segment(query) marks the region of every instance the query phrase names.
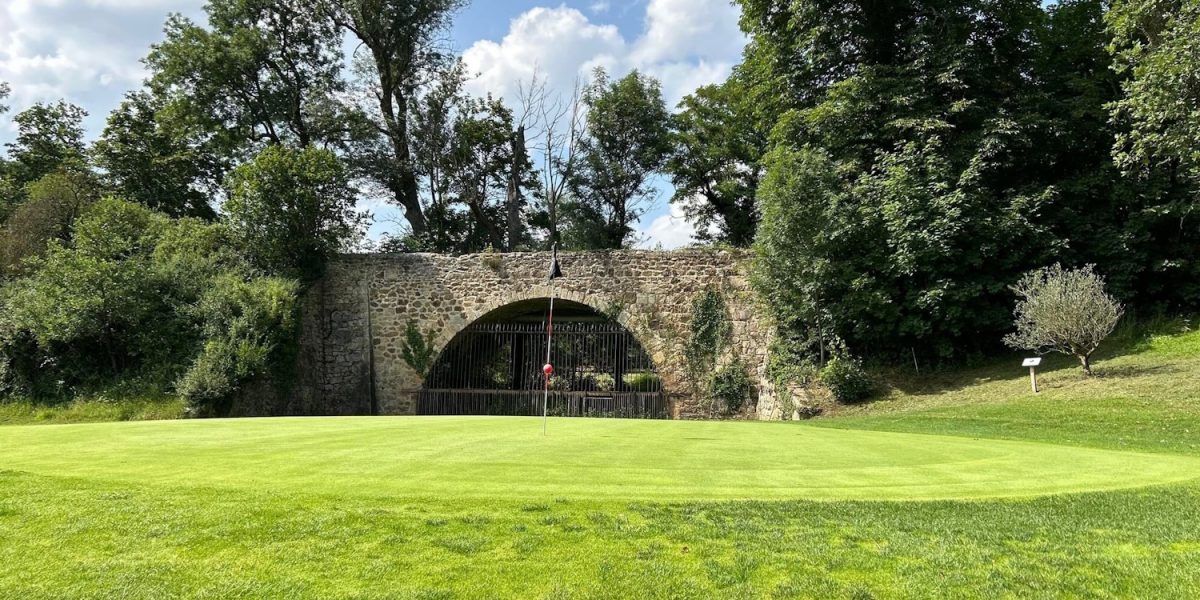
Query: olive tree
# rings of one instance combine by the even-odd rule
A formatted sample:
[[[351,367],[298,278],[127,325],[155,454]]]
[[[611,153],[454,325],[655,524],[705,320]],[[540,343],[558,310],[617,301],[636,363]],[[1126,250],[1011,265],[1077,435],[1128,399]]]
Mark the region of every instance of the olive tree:
[[[1123,306],[1105,291],[1104,277],[1094,272],[1092,265],[1070,271],[1058,264],[1028,273],[1012,288],[1019,298],[1014,312],[1016,332],[1005,337],[1005,343],[1014,348],[1068,354],[1078,358],[1086,375],[1092,375],[1090,357],[1106,337],[1111,333],[1124,312]]]

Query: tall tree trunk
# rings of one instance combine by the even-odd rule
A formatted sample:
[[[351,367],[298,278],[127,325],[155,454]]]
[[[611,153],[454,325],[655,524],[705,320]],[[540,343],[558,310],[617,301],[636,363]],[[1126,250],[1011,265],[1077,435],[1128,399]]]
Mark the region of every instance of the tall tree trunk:
[[[522,124],[512,136],[509,176],[506,198],[507,218],[507,241],[506,248],[509,252],[514,250],[521,236],[521,204],[522,198],[520,186],[525,153],[525,128]]]
[[[396,200],[404,209],[406,219],[414,236],[426,232],[427,224],[420,200],[419,187],[409,146],[408,117],[408,99],[397,94],[396,99],[397,114],[389,127],[393,149],[399,169],[391,190],[396,195]]]

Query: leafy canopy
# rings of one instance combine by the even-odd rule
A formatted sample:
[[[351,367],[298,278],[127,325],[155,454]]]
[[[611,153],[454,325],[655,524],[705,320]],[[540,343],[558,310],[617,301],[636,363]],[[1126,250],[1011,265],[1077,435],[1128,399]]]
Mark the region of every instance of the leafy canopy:
[[[302,150],[294,150],[280,146],[269,146],[251,162],[236,168],[228,177],[229,200],[223,207],[228,225],[237,244],[253,264],[265,273],[280,274],[312,281],[322,273],[325,261],[341,250],[352,246],[361,237],[364,218],[355,208],[356,198],[343,163],[330,151],[310,147]]]

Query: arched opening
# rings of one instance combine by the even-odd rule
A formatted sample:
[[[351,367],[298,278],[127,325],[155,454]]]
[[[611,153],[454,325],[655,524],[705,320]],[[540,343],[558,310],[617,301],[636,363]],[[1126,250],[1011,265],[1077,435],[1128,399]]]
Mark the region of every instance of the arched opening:
[[[419,396],[418,415],[496,415],[541,416],[545,381],[542,372],[547,353],[547,318],[550,299],[533,299],[510,304],[485,315],[455,336],[431,367]],[[551,359],[555,368],[548,399],[548,413],[553,416],[584,416],[637,418],[668,418],[668,410],[661,380],[650,357],[629,330],[611,318],[582,303],[559,299],[555,301]]]

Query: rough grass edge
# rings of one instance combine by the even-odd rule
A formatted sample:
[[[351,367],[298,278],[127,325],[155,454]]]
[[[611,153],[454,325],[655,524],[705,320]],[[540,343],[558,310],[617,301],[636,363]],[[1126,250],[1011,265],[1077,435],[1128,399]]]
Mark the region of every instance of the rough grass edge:
[[[0,401],[0,425],[58,424],[108,422],[168,420],[185,418],[186,403],[180,398],[171,397],[157,398],[141,398],[114,400],[102,398],[82,398],[60,403],[48,403],[23,400],[10,400]]]

